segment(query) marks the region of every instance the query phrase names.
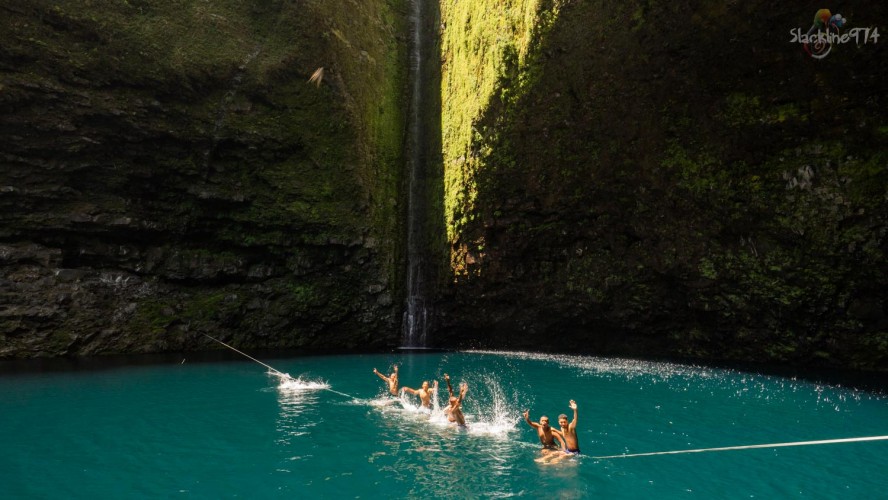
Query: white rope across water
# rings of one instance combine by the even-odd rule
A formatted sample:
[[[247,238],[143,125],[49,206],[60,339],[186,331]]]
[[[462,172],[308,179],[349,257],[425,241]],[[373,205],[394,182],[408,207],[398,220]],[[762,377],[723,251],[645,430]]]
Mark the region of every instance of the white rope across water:
[[[237,353],[242,355],[255,362],[267,368],[276,374],[280,376],[289,379],[293,379],[290,375],[282,372],[267,364],[223,342],[207,334],[203,335],[228,348]]]
[[[888,435],[884,436],[878,436],[847,438],[826,440],[778,443],[724,447],[669,451],[605,456],[597,456],[591,458],[598,459],[607,459],[676,454],[694,453],[720,451],[765,448],[772,448],[815,445],[832,444],[871,441],[888,440]]]
[[[356,399],[355,397],[345,393],[328,388],[323,389],[333,393],[341,395],[348,398]]]
[[[282,372],[271,366],[237,349],[207,334],[203,334],[207,337],[235,352],[242,355],[255,362],[269,369],[272,374],[278,376],[282,381],[286,382],[295,381],[295,379],[287,373]],[[323,389],[346,397],[354,399],[353,396],[325,387]]]

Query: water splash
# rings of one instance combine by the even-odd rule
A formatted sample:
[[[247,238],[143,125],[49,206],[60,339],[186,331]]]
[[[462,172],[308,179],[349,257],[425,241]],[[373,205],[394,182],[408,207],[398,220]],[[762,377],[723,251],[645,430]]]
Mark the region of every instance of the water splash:
[[[517,393],[509,396],[495,375],[487,374],[477,375],[469,374],[467,380],[470,386],[469,392],[463,403],[463,410],[467,425],[465,429],[460,429],[471,435],[490,437],[496,439],[508,439],[513,432],[517,431],[520,420],[520,413]],[[422,407],[418,399],[409,395],[402,389],[397,399],[386,397],[365,402],[375,406],[385,413],[395,415],[405,423],[426,422],[440,431],[457,428],[455,424],[449,421],[445,412],[449,395],[442,387],[432,396],[431,409]]]
[[[433,390],[431,400],[431,408],[426,408],[419,404],[418,405],[419,400],[418,397],[408,395],[405,388],[401,388],[397,402],[403,410],[413,413],[417,413],[429,415],[434,415],[442,411],[439,403],[438,390]]]
[[[469,434],[482,435],[500,438],[507,438],[512,432],[517,431],[521,412],[518,402],[518,396],[515,392],[510,398],[506,393],[505,389],[496,376],[488,374],[479,376],[475,384],[479,388],[476,392],[476,397],[481,398],[472,407],[476,411],[466,414]]]
[[[306,391],[327,390],[332,387],[327,382],[320,380],[309,380],[301,378],[296,378],[292,377],[287,374],[280,374],[269,371],[269,375],[275,376],[279,381],[277,388],[280,391],[286,391],[290,392],[295,391]]]

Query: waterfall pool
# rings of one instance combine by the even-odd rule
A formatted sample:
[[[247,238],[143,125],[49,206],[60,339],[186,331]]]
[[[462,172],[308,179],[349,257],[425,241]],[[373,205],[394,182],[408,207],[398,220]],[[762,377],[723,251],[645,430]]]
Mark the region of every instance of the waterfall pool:
[[[4,498],[504,498],[878,498],[888,492],[888,440],[603,459],[599,456],[888,435],[888,395],[833,385],[730,370],[618,359],[524,353],[453,352],[325,356],[263,360],[296,379],[283,382],[254,362],[238,361],[146,365],[99,370],[7,373],[0,374],[0,495]],[[439,381],[438,405],[445,405],[447,392],[442,374],[449,373],[455,389],[463,380],[470,388],[463,405],[468,429],[457,429],[441,415],[416,411],[417,397],[390,398],[373,368],[389,374],[393,363],[399,364],[401,385],[417,388],[423,380]],[[541,453],[535,431],[522,420],[521,412],[528,408],[533,421],[546,414],[555,426],[558,414],[572,415],[568,400],[578,402],[578,437],[583,454],[552,464],[538,463]]]

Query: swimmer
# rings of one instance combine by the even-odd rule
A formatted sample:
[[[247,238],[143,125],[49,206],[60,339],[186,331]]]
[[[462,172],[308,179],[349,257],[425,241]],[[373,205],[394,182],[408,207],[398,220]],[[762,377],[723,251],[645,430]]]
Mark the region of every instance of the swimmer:
[[[424,409],[431,410],[431,400],[433,391],[436,395],[438,388],[438,382],[434,381],[434,386],[430,388],[428,381],[423,381],[420,389],[413,389],[405,386],[402,390],[411,394],[419,396],[421,403],[421,407]]]
[[[445,373],[444,377],[447,384],[450,397],[449,398],[449,406],[444,410],[450,422],[454,422],[461,427],[466,427],[465,419],[461,409],[461,404],[468,389],[466,381],[460,384],[460,391],[458,397],[454,396],[454,392],[451,385],[449,375]]]
[[[538,432],[538,436],[543,447],[544,454],[566,448],[565,444],[560,432],[550,427],[548,416],[541,416],[539,423],[531,421],[529,415],[529,410],[524,410],[523,415],[526,422]],[[556,438],[561,446],[557,446],[555,442]]]
[[[388,377],[379,372],[375,367],[373,370],[374,374],[375,374],[388,384],[389,388],[389,392],[394,396],[398,397],[398,369],[397,365],[393,365],[393,373]]]
[[[559,415],[558,419],[564,441],[564,453],[568,455],[579,455],[580,451],[577,438],[576,427],[578,416],[577,404],[574,400],[570,400],[569,406],[573,411],[573,419],[569,424],[568,422],[567,415],[563,414]]]

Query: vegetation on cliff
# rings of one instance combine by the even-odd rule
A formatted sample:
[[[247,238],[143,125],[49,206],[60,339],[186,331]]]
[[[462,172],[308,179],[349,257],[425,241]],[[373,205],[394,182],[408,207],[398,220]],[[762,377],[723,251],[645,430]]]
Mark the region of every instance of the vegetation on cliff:
[[[806,31],[813,12],[757,1],[719,5],[688,1],[446,0],[440,2],[440,45],[425,46],[425,58],[441,58],[440,116],[433,109],[419,121],[430,136],[417,150],[434,168],[443,154],[442,178],[428,178],[425,248],[433,255],[444,237],[450,249],[450,284],[438,310],[437,344],[584,349],[600,353],[790,362],[873,369],[888,367],[888,200],[885,43],[839,43],[828,57],[817,61],[790,39],[793,28]],[[243,346],[367,347],[397,344],[404,289],[406,214],[407,0],[179,1],[13,0],[0,8],[0,357],[189,349],[206,347],[201,332],[214,332]],[[850,27],[877,27],[887,9],[875,1],[840,7]],[[439,81],[436,69],[423,65],[424,85]],[[424,86],[424,102],[439,104]],[[324,78],[308,82],[320,67]]]
[[[447,184],[448,234],[452,248],[454,313],[448,315],[451,341],[478,342],[478,331],[493,332],[481,343],[541,348],[581,347],[598,352],[805,363],[876,369],[888,367],[888,277],[884,263],[888,246],[888,172],[886,166],[885,44],[840,44],[825,60],[815,60],[790,41],[790,29],[808,26],[812,12],[760,2],[716,6],[697,2],[514,1],[508,2],[448,2],[443,14],[444,149]],[[857,26],[873,25],[884,17],[885,7],[870,2],[840,11]]]
[[[201,331],[237,340],[240,345],[336,347],[392,343],[400,296],[403,160],[405,57],[403,39],[405,8],[402,1],[352,0],[348,9],[321,0],[252,2],[187,0],[171,2],[140,0],[55,2],[40,0],[4,2],[0,24],[0,163],[0,295],[0,357],[180,349],[204,346]],[[321,66],[325,75],[317,85],[307,80]]]

